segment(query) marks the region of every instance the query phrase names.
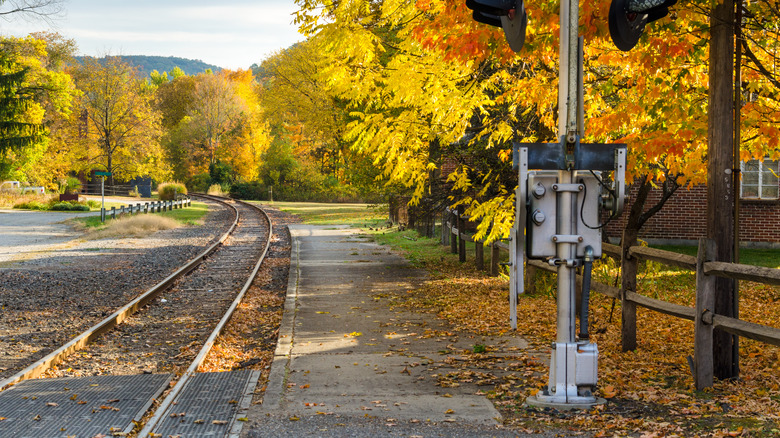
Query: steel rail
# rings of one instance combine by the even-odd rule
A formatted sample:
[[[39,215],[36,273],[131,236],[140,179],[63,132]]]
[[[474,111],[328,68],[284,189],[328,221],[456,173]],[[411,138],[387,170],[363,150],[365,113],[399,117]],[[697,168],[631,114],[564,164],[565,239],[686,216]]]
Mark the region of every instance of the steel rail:
[[[253,282],[265,258],[268,251],[273,233],[272,225],[271,221],[266,212],[257,206],[243,201],[236,201],[256,209],[265,217],[268,224],[268,238],[264,249],[247,281],[209,337],[194,360],[186,371],[182,375],[170,391],[155,410],[154,414],[148,419],[137,436],[142,437],[150,436],[154,428],[163,420],[163,416],[168,408],[173,404],[178,396],[191,378],[196,374],[198,369],[203,362],[213,346],[216,339],[222,332],[233,313],[243,299],[247,291]]]
[[[219,248],[237,227],[239,216],[238,209],[226,202],[217,198],[198,195],[221,203],[235,210],[235,219],[229,229],[213,244],[200,254],[192,259],[183,266],[163,280],[125,305],[103,320],[77,336],[65,344],[14,375],[0,381],[0,392],[21,381],[38,377],[55,365],[63,362],[65,358],[74,352],[82,349],[102,334],[117,326],[153,299],[163,291],[168,289],[175,281],[192,271],[210,255]]]

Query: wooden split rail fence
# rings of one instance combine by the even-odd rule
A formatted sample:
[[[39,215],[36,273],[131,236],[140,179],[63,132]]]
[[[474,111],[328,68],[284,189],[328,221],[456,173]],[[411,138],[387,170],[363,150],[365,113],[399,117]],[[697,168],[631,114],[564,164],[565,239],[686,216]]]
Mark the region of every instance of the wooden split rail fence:
[[[175,209],[179,209],[191,206],[191,199],[187,198],[181,198],[176,200],[158,201],[123,205],[118,208],[112,206],[110,210],[104,209],[101,210],[101,217],[104,218],[108,216],[115,219],[118,215],[120,217],[126,214],[133,215],[133,214],[162,212]]]
[[[635,246],[628,250],[629,270],[634,277],[629,284],[636,284],[637,264],[642,261],[652,261],[696,272],[696,307],[684,306],[644,296],[633,290],[626,290],[594,281],[591,282],[591,290],[621,300],[623,311],[622,335],[625,348],[627,342],[632,350],[636,347],[636,306],[695,322],[693,371],[697,389],[713,386],[714,377],[713,330],[717,329],[739,336],[774,345],[780,346],[780,329],[753,323],[713,313],[715,298],[714,283],[717,277],[748,281],[780,286],[780,269],[768,268],[749,265],[711,261],[716,253],[715,243],[710,239],[700,239],[697,257],[647,247]],[[453,253],[458,253],[461,262],[466,262],[466,241],[475,242],[475,263],[478,269],[484,270],[484,243],[473,239],[472,235],[464,231],[468,218],[454,210],[446,210],[442,222],[442,244],[449,244]],[[556,273],[556,268],[538,260],[526,260],[526,271],[527,291],[532,294],[535,289],[535,275],[540,270]],[[498,275],[500,250],[509,251],[508,245],[498,242],[490,244],[491,252],[490,275]],[[604,243],[602,247],[603,254],[621,261],[621,247]]]

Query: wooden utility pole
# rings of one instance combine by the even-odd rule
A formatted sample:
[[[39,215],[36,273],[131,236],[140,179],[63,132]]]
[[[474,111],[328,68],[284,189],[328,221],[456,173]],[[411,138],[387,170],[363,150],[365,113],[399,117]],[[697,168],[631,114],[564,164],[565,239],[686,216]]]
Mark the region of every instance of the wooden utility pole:
[[[708,174],[707,237],[716,241],[717,251],[717,261],[733,262],[735,240],[733,231],[735,226],[733,214],[736,194],[732,174],[738,163],[734,163],[733,155],[734,127],[734,96],[733,89],[735,0],[723,0],[713,7],[710,18],[709,92],[708,151]],[[738,352],[736,348],[736,336],[716,329],[713,338],[714,374],[716,378],[725,379],[738,377]],[[735,282],[729,279],[719,278],[715,282],[715,296],[714,313],[736,318]]]

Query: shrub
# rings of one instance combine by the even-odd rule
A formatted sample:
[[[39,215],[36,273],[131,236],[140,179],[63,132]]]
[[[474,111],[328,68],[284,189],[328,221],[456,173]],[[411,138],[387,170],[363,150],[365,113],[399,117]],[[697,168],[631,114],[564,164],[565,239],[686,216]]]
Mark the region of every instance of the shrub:
[[[235,171],[232,166],[228,163],[223,162],[219,160],[209,165],[209,171],[210,181],[214,183],[221,184],[226,184],[231,185],[235,180]]]
[[[185,185],[181,183],[177,182],[165,182],[158,185],[158,195],[160,200],[174,200],[176,195],[185,195],[188,193]]]
[[[207,189],[207,194],[215,196],[224,196],[225,194],[221,185],[219,184],[213,184]]]
[[[196,192],[205,192],[208,188],[211,183],[211,176],[207,173],[201,173],[194,176],[187,181],[187,187]]]
[[[57,211],[90,211],[91,208],[100,208],[100,202],[92,200],[80,203],[76,201],[60,202],[56,196],[54,196],[43,202],[39,199],[35,199],[16,203],[13,208],[18,209],[22,209],[46,211],[48,210]]]
[[[237,183],[231,186],[230,191],[230,197],[235,199],[254,200],[268,200],[268,191],[266,186],[258,182],[245,182],[243,183]]]
[[[132,197],[140,198],[140,195],[137,184],[133,189],[129,191],[128,195]]]
[[[43,210],[48,210],[49,206],[45,203],[41,202],[37,200],[32,200],[18,203],[13,206],[14,209]]]
[[[50,210],[55,211],[88,211],[91,209],[86,205],[69,202],[58,202],[51,206]]]
[[[48,202],[49,198],[57,200],[58,196],[52,196],[42,197],[38,194],[30,193],[23,194],[16,190],[12,192],[11,191],[5,192],[0,191],[0,207],[12,208],[27,208],[19,206],[19,204],[24,204],[33,201],[40,203],[44,203]]]
[[[60,181],[60,193],[65,194],[73,194],[77,193],[81,190],[82,184],[80,180],[74,177],[70,176]]]

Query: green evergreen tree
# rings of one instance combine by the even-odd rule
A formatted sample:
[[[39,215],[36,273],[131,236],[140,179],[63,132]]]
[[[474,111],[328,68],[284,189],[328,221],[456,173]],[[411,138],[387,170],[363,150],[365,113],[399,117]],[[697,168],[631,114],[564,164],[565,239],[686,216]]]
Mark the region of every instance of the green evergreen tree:
[[[1,51],[0,56],[0,156],[4,156],[10,150],[17,150],[34,145],[43,138],[45,131],[41,123],[29,122],[27,113],[35,99],[35,88],[26,86],[25,82],[29,69],[20,67],[7,52]]]

